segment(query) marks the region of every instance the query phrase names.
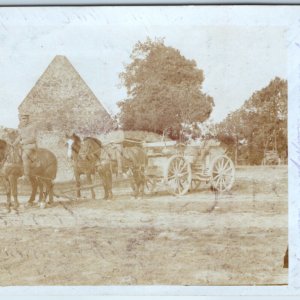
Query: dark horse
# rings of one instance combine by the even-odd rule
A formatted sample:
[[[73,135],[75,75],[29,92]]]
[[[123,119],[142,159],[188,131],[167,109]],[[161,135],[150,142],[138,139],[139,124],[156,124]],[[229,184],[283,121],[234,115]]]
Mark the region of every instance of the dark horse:
[[[28,205],[32,205],[35,200],[38,187],[40,192],[39,195],[40,206],[45,207],[47,194],[49,197],[49,204],[53,203],[53,180],[55,179],[57,171],[57,161],[55,155],[51,152],[49,150],[40,148],[36,150],[35,159],[32,163],[30,169],[30,178],[29,178],[32,188],[32,190]],[[23,174],[23,168],[21,156],[21,149],[20,145],[14,147],[1,139],[0,156],[0,175],[4,179],[7,197],[7,206],[10,211],[11,206],[12,208],[17,209],[19,205],[18,196],[17,181]],[[15,203],[12,205],[11,199],[12,195]]]
[[[105,182],[106,184],[108,196],[112,197],[111,178],[109,183],[107,179],[106,179],[108,172],[116,174],[117,176],[121,173],[130,179],[130,184],[133,191],[134,197],[144,196],[144,190],[146,181],[145,176],[145,170],[148,164],[148,158],[146,154],[141,147],[134,146],[130,147],[124,147],[120,144],[113,144],[113,143],[102,147],[101,152],[100,160],[97,165],[97,169],[104,178],[103,183],[105,191]]]
[[[132,179],[131,183],[135,196],[144,193],[144,171],[147,164],[147,156],[141,148],[137,147],[132,147],[121,149],[116,145],[103,146],[101,142],[98,139],[90,137],[86,137],[82,142],[77,136],[73,135],[72,138],[73,142],[72,147],[72,157],[77,190],[77,196],[80,197],[80,174],[86,174],[90,185],[92,182],[91,176],[97,173],[102,180],[105,196],[104,194],[104,199],[112,199],[113,196],[112,191],[112,174],[120,170],[120,162],[122,174],[123,173],[129,174]],[[95,198],[95,194],[93,189],[91,186],[92,197]]]
[[[100,156],[100,149],[101,145],[100,140],[96,151],[87,157],[86,151],[90,151],[84,147],[84,143],[82,144],[81,138],[74,133],[67,142],[68,146],[68,155],[72,160],[73,164],[73,168],[76,184],[76,189],[77,197],[79,198],[81,197],[80,182],[80,175],[86,175],[88,184],[91,185],[91,190],[92,198],[95,199],[95,194],[94,190],[92,186],[92,175],[94,176],[96,172],[96,166],[95,168],[96,162]]]

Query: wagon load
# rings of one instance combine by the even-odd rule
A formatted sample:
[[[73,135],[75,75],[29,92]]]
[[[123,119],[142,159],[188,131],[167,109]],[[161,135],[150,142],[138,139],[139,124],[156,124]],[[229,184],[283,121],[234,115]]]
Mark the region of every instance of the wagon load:
[[[234,183],[235,175],[235,169],[232,160],[227,156],[224,148],[222,148],[220,142],[214,139],[210,139],[199,141],[193,141],[187,145],[178,143],[175,141],[164,141],[160,142],[144,143],[143,146],[148,156],[148,162],[147,175],[148,183],[153,191],[155,185],[165,185],[171,194],[178,195],[184,195],[192,188],[192,184],[197,188],[201,182],[209,183],[212,189],[220,192],[229,191]]]
[[[222,149],[220,152],[225,153],[225,151],[220,147],[220,142],[216,140],[212,139],[208,139],[210,140],[192,141],[186,145],[184,152],[184,156],[188,159],[190,163],[197,163],[202,162],[202,160],[205,156],[209,154],[210,151],[213,152],[213,148],[216,147],[219,149]]]
[[[162,177],[164,174],[164,170],[162,166],[166,163],[166,158],[170,157],[178,152],[177,142],[175,141],[160,141],[158,142],[143,143],[143,146],[147,154],[148,158],[148,166],[146,172],[147,176],[153,176]]]
[[[139,177],[143,182],[149,192],[157,191],[160,186],[172,194],[177,196],[184,195],[192,189],[198,188],[202,182],[206,183],[214,190],[220,192],[228,191],[232,188],[235,178],[235,168],[233,162],[226,154],[225,149],[221,146],[220,142],[214,139],[209,139],[198,141],[191,141],[187,144],[171,140],[163,140],[160,135],[144,132],[129,132],[118,130],[106,134],[97,136],[98,140],[101,141],[101,162],[97,163],[102,169],[102,163],[106,161],[113,162],[114,166],[110,168],[110,172],[113,173],[126,175],[117,178],[116,182],[122,182],[122,180],[129,180],[128,176],[134,176],[135,172],[140,172],[141,176]],[[129,161],[135,161],[139,156],[134,157],[134,152],[129,149],[141,151],[145,159],[142,165],[128,173],[121,173],[126,167]],[[125,153],[131,152],[133,157],[129,160]],[[103,159],[102,155],[107,155],[107,159]],[[89,138],[92,140],[97,138]]]
[[[121,144],[125,147],[135,146],[138,145],[143,146],[141,145],[145,142],[155,142],[161,139],[160,135],[155,133],[144,131],[135,131],[116,130],[103,134],[101,134],[94,137],[98,138],[104,144],[102,145],[113,144]]]

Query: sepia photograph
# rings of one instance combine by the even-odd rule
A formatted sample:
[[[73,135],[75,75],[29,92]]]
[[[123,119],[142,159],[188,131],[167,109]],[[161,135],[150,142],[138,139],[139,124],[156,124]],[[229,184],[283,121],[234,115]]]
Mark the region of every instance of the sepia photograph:
[[[273,21],[268,24],[254,21],[244,12],[230,7],[170,6],[139,7],[135,6],[91,7],[0,7],[0,213],[0,286],[138,286],[142,285],[215,286],[288,286],[288,58],[287,27]],[[273,8],[275,15],[282,8]]]

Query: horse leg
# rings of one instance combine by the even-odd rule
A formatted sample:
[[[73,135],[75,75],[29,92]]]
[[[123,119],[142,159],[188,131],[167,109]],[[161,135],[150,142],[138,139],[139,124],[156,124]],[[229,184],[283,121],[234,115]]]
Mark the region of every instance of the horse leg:
[[[146,179],[145,178],[145,170],[143,166],[138,166],[136,170],[135,179],[137,190],[137,197],[139,197],[143,198],[144,194],[145,184]]]
[[[44,196],[44,189],[42,181],[39,179],[37,180],[37,184],[39,191],[39,202],[40,204],[43,200]]]
[[[141,172],[141,185],[140,183],[141,191],[141,195],[143,199],[145,192],[145,186],[146,180],[145,173],[145,169],[146,168],[142,167]]]
[[[108,197],[107,190],[106,176],[104,166],[102,165],[97,167],[97,172],[99,176],[101,181],[102,181],[104,191],[104,195],[103,199],[106,200],[107,200]]]
[[[98,172],[99,175],[102,181],[104,191],[104,195],[103,199],[105,200],[109,199],[108,198],[109,189],[107,179],[106,170],[102,169],[102,170]]]
[[[104,200],[108,200],[109,195],[109,191],[107,183],[107,178],[105,176],[105,174],[104,174],[102,182],[103,182],[104,194],[103,200],[104,198]]]
[[[103,199],[106,200],[107,198],[107,189],[105,179],[105,175],[104,171],[103,166],[98,166],[96,170],[97,174],[98,172],[99,177],[102,182],[105,195],[104,195]]]
[[[76,187],[77,197],[78,198],[82,197],[81,196],[80,185],[80,174],[77,172],[75,172]]]
[[[49,195],[49,188],[51,185],[52,180],[46,179],[45,180],[44,179],[42,183],[41,181],[40,194],[40,196],[43,196],[39,198],[44,199],[45,203],[47,202],[47,198]]]
[[[53,196],[54,198],[53,188],[54,184],[53,184],[52,180],[49,180],[47,189],[49,194],[49,199],[48,203],[51,204],[53,203]]]
[[[137,183],[137,196],[138,198],[142,198],[143,196],[143,186],[141,174],[139,174],[139,177]]]
[[[37,191],[38,183],[35,177],[30,177],[30,181],[32,189],[31,195],[30,198],[27,203],[29,205],[33,205],[33,203],[34,203]]]
[[[134,175],[135,174],[134,178],[136,189],[136,198],[139,198],[141,196],[142,180],[142,175],[140,167],[136,167],[135,171]]]
[[[7,202],[6,206],[9,213],[10,212],[11,202],[11,190],[9,178],[5,178],[5,179],[4,183],[7,197]]]
[[[93,182],[92,181],[91,173],[87,174],[87,179],[88,185],[92,185]],[[93,201],[95,198],[95,194],[94,189],[95,188],[91,187],[91,192]]]
[[[137,198],[138,194],[138,189],[135,178],[134,177],[130,179],[130,184],[133,191],[133,194],[131,194],[135,197],[133,198]]]
[[[104,178],[106,189],[106,193],[107,199],[113,199],[112,186],[112,171],[110,163],[105,166],[104,173]]]
[[[49,191],[50,193],[49,188],[49,186],[50,184],[48,180],[45,182],[45,190],[44,194],[45,202],[47,202],[47,198],[49,195]]]
[[[104,163],[97,169],[100,178],[101,178],[103,186],[104,191],[104,195],[103,199],[106,200],[111,199],[113,198],[112,187],[112,172],[111,165],[109,164],[104,164]]]
[[[139,194],[140,184],[140,174],[139,169],[135,166],[134,165],[132,172],[132,186],[134,193],[134,197],[137,198],[138,198]]]
[[[142,198],[143,194],[142,196],[142,183],[140,179],[140,177],[137,183],[137,198]]]
[[[47,187],[46,182],[43,180],[39,179],[37,182],[37,184],[39,188],[39,204],[40,208],[44,209],[46,207],[46,203]]]
[[[12,194],[14,199],[14,203],[13,208],[16,209],[19,207],[19,204],[17,196],[17,177],[13,175],[9,176],[10,187],[11,193]]]

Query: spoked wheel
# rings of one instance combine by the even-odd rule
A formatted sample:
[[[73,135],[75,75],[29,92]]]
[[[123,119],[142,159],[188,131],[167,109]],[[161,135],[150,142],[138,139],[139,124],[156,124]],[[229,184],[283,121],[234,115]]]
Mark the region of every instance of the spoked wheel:
[[[175,195],[183,195],[187,193],[191,186],[192,177],[192,173],[190,163],[181,156],[180,155],[176,155],[169,158],[165,171],[164,177],[166,185],[167,185],[169,192]]]
[[[211,187],[215,190],[219,191],[220,192],[229,191],[232,187],[235,180],[235,168],[233,163],[231,159],[225,155],[224,155],[216,157],[212,162],[211,177]]]

